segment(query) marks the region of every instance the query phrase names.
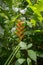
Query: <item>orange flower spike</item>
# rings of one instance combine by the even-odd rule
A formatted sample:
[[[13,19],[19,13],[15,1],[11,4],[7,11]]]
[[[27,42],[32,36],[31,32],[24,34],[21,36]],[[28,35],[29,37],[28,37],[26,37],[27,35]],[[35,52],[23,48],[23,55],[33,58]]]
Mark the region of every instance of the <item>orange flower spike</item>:
[[[20,36],[20,35],[17,31],[16,33],[19,38]]]
[[[22,30],[26,27],[23,26],[19,28],[21,29]]]
[[[15,29],[18,30],[16,31],[20,33],[21,31],[19,28]]]
[[[19,27],[20,27],[19,23],[17,23],[16,26]]]
[[[22,21],[19,23],[21,27],[22,25],[23,27],[23,22]]]
[[[17,20],[17,24],[16,24],[19,28],[21,25],[21,20]]]
[[[17,28],[17,32],[16,33],[20,40],[22,40],[24,36],[24,30],[25,26],[22,25],[25,23],[20,20],[17,20],[17,25],[16,23]]]
[[[24,30],[20,32],[20,34],[21,36],[24,32]]]

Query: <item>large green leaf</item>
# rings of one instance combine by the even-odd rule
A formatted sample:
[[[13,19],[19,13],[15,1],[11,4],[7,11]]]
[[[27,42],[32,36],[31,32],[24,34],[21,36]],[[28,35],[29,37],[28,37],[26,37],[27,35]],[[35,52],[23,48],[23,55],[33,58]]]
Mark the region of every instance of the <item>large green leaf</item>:
[[[0,16],[5,17],[3,18],[8,19],[8,17],[4,14],[6,13],[0,13]]]
[[[36,61],[37,60],[36,53],[36,52],[32,50],[28,50],[28,54],[32,60]]]
[[[29,0],[26,1],[29,3],[29,6],[34,12],[35,13],[38,15],[38,18],[41,22],[43,18],[42,17],[40,13],[40,11],[37,3],[35,7],[35,5],[32,5],[31,1]],[[42,4],[42,3],[41,2],[41,4]],[[41,5],[41,7],[42,7],[42,6]],[[38,8],[37,9],[37,7],[38,7]]]
[[[40,2],[38,2],[39,3],[34,5],[39,11],[43,11],[43,0],[40,0]],[[38,0],[39,1],[39,0]]]
[[[26,59],[20,58],[16,61],[15,65],[21,65],[25,60]]]

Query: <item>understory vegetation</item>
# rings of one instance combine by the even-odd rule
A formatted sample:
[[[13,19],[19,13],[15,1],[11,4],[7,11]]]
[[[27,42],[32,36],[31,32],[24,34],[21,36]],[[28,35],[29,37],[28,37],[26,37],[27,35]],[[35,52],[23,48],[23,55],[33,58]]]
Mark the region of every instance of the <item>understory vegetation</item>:
[[[37,65],[37,57],[42,57],[43,59],[43,0],[0,0],[0,65]],[[43,65],[43,63],[41,64],[42,65]],[[39,61],[38,63],[40,63]]]

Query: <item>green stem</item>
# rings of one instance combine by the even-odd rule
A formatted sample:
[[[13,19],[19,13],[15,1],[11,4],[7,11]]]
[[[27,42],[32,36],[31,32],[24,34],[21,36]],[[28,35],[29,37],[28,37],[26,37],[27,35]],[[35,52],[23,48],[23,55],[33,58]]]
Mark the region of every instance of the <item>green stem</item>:
[[[10,64],[16,54],[20,48],[19,45],[16,51],[15,51],[12,57],[8,63],[7,65],[11,65]]]
[[[7,65],[8,62],[11,58],[14,53],[18,47],[18,44],[11,54],[7,60],[4,65]]]

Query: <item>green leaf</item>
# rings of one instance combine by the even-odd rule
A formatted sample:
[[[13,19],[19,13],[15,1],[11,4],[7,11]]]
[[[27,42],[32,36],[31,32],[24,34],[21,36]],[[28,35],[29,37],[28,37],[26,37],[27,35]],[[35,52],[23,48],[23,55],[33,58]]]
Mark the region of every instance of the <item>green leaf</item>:
[[[36,52],[32,50],[28,50],[28,55],[32,60],[36,61],[37,57],[36,59]]]
[[[31,1],[29,0],[25,0],[30,4],[28,5],[32,5]]]
[[[8,18],[5,13],[0,13],[0,17],[1,16],[5,18],[8,19]]]
[[[21,14],[18,15],[15,16],[17,17],[14,17],[11,21],[13,24],[15,21]]]
[[[26,43],[21,41],[19,44],[22,50],[23,49],[27,49],[27,47]]]
[[[27,25],[31,28],[32,28],[32,23],[27,21]]]
[[[17,54],[16,53],[16,58],[20,58],[21,56],[21,54],[19,50]]]
[[[33,5],[32,4],[30,0],[28,0],[26,1],[30,4],[27,5],[34,11],[34,13],[38,15],[38,18],[41,22],[43,18],[42,17],[40,13],[40,11],[38,7],[37,9],[38,5],[39,4]],[[42,7],[42,6],[41,5],[41,7]]]
[[[36,21],[33,19],[31,19],[31,22],[34,27],[36,25]]]
[[[16,61],[15,65],[21,65],[25,60],[26,59],[20,58]]]
[[[33,65],[31,63],[31,59],[29,58],[27,58],[27,64],[29,65]]]
[[[28,43],[28,48],[31,48],[32,47],[32,43],[30,43],[29,45]]]

